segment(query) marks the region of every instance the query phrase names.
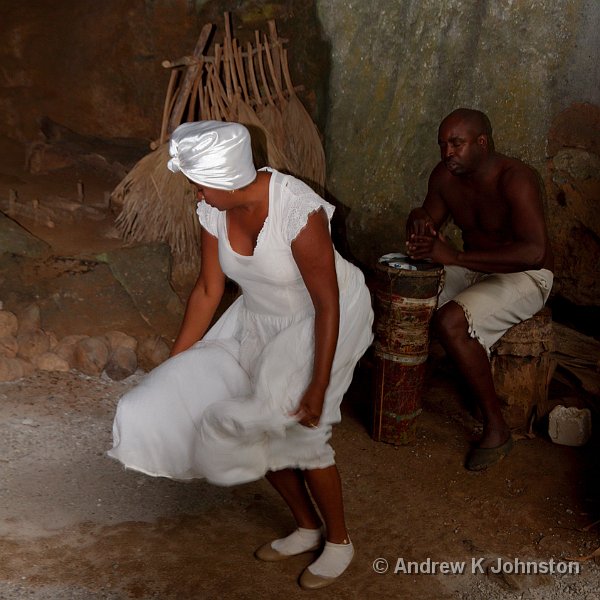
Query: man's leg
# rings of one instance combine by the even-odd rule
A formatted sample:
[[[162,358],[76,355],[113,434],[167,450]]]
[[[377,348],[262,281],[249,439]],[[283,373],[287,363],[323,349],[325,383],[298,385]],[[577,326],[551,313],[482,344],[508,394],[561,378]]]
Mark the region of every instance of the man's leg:
[[[451,300],[436,312],[434,323],[442,344],[448,354],[454,361],[462,376],[471,390],[482,413],[483,421],[483,434],[479,444],[480,448],[494,448],[504,443],[510,435],[510,431],[503,417],[495,390],[489,361],[485,350],[478,340],[469,335],[469,326],[462,307]]]

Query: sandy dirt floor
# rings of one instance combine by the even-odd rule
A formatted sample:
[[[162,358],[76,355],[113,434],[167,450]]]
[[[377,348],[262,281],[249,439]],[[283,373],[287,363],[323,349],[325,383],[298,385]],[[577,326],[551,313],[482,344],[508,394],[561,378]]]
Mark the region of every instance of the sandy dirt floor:
[[[230,488],[219,488],[201,481],[183,482],[151,478],[125,469],[104,455],[111,444],[111,423],[119,396],[144,376],[140,373],[120,382],[73,373],[37,373],[19,381],[0,384],[0,598],[9,600],[128,599],[188,600],[226,598],[300,598],[312,594],[298,589],[297,577],[313,558],[307,554],[278,563],[264,564],[253,558],[253,550],[264,542],[289,532],[294,525],[282,502],[264,480]],[[348,524],[357,552],[352,568],[334,585],[313,595],[331,598],[499,599],[590,600],[599,598],[600,569],[591,559],[580,564],[580,574],[522,574],[479,572],[482,559],[547,563],[589,555],[600,546],[598,519],[598,436],[582,449],[551,444],[542,427],[533,438],[520,438],[510,457],[485,473],[469,473],[461,465],[478,426],[463,407],[450,368],[433,368],[424,394],[424,411],[419,417],[416,443],[399,447],[373,441],[369,434],[370,402],[368,358],[358,370],[343,407],[343,422],[335,429],[333,441],[344,486]],[[58,225],[46,234],[46,240],[65,254],[99,250],[115,242],[105,237],[101,243],[84,227],[71,228]],[[464,565],[464,574],[409,574],[401,571],[402,561],[450,561]],[[21,175],[0,181],[4,188],[17,187],[24,196],[30,183]]]
[[[181,599],[306,597],[295,581],[312,556],[305,555],[269,565],[253,559],[253,550],[264,542],[287,532],[294,526],[281,501],[264,481],[224,489],[199,481],[185,483],[149,477],[126,470],[103,454],[111,442],[111,421],[118,397],[141,377],[136,375],[120,383],[74,373],[38,374],[18,382],[0,384],[0,598]],[[332,598],[504,598],[597,599],[600,569],[588,560],[577,575],[524,575],[471,573],[472,561],[482,558],[530,561],[559,561],[591,553],[598,545],[597,529],[584,530],[593,520],[594,471],[589,464],[597,449],[560,447],[540,437],[519,441],[510,458],[481,475],[461,468],[472,424],[457,402],[450,383],[438,376],[430,383],[415,445],[398,447],[372,441],[365,425],[366,400],[358,380],[349,394],[342,424],[336,429],[333,441],[344,483],[348,521],[358,554],[348,573],[327,591],[313,593]],[[400,557],[406,561],[466,561],[465,575],[393,573]],[[380,575],[373,569],[384,567],[386,559],[390,571]]]

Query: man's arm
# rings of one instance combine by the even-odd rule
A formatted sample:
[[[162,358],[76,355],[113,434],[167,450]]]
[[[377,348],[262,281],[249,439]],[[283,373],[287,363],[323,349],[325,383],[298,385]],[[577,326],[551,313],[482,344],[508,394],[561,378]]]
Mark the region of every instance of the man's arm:
[[[546,265],[549,247],[538,180],[533,171],[524,165],[512,167],[502,174],[499,183],[501,194],[508,205],[511,214],[510,223],[512,240],[496,248],[481,250],[469,250],[461,253],[450,246],[440,237],[434,238],[425,235],[413,237],[411,245],[411,256],[415,258],[428,258],[445,265],[456,265],[483,272],[514,272],[542,268]]]
[[[406,225],[406,234],[407,246],[410,241],[412,236],[422,236],[426,235],[435,236],[446,219],[448,215],[448,210],[440,192],[440,181],[443,167],[441,162],[433,171],[429,179],[427,195],[422,207],[413,209],[409,214]]]

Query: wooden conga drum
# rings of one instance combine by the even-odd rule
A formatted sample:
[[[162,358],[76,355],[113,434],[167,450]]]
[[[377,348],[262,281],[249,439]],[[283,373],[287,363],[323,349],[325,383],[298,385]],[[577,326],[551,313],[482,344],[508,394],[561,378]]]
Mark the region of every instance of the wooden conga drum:
[[[414,441],[416,430],[416,419],[422,410],[422,392],[429,347],[430,323],[436,308],[443,272],[441,265],[425,261],[414,261],[407,258],[386,259],[387,255],[381,258],[376,268],[375,295],[375,393],[372,434],[373,439],[398,445],[408,444]]]

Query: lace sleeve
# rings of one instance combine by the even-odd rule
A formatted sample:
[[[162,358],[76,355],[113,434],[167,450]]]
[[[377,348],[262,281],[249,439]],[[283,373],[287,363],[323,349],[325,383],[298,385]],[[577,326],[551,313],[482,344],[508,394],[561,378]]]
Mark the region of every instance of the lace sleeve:
[[[198,202],[196,212],[198,216],[200,223],[209,233],[215,237],[218,237],[218,233],[217,220],[219,211],[213,207],[209,206],[204,200],[200,202]]]
[[[311,214],[321,209],[325,211],[330,221],[335,209],[333,206],[324,200],[305,184],[297,179],[291,179],[287,186],[289,194],[286,210],[285,221],[285,236],[286,240],[290,245],[307,224],[308,218]]]

